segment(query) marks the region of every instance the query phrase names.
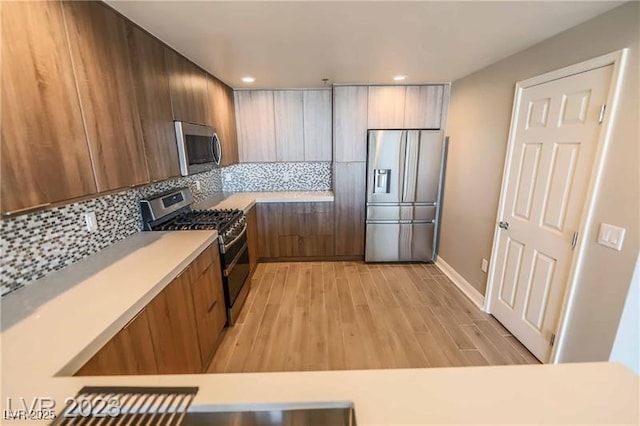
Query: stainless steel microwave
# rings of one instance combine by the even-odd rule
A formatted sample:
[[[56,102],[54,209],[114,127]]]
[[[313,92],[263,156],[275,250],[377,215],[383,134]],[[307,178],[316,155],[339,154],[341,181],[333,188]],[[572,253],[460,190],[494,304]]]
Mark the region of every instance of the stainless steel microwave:
[[[204,172],[210,170],[219,166],[221,161],[221,144],[214,128],[205,125],[201,125],[180,121],[175,121],[176,138],[179,158],[181,175],[185,176]]]

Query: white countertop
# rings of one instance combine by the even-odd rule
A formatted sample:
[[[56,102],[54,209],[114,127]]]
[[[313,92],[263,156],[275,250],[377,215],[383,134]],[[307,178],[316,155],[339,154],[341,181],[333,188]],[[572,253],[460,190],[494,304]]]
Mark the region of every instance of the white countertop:
[[[219,193],[213,197],[196,204],[194,208],[205,209],[241,209],[246,212],[257,203],[276,203],[299,202],[334,202],[334,194],[330,191],[310,191],[308,192],[251,192]]]
[[[70,266],[45,277],[0,299],[1,313],[2,392],[6,396],[33,395],[44,379],[72,374],[89,359],[208,246],[217,239],[217,231],[181,231],[177,232],[140,232]]]
[[[81,387],[89,385],[150,386],[198,386],[199,390],[191,409],[201,410],[213,405],[247,406],[252,404],[327,401],[353,401],[359,426],[480,423],[489,424],[529,424],[610,423],[638,424],[640,380],[633,372],[618,364],[598,363],[485,367],[307,372],[115,377],[68,377],[85,361],[215,238],[215,232],[206,231],[140,233],[68,268],[1,299],[3,330],[0,336],[2,373],[0,380],[3,409],[9,396],[15,401],[22,396],[28,403],[35,397],[54,397],[60,409],[65,398],[74,396]]]

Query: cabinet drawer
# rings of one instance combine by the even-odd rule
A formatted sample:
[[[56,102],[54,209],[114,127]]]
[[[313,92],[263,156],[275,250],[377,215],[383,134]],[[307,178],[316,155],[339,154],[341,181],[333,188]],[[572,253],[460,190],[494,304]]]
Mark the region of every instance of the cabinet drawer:
[[[187,268],[187,272],[191,281],[197,280],[211,265],[217,263],[219,260],[219,253],[217,243],[217,241],[213,243],[200,254],[196,258]]]
[[[226,321],[226,315],[224,301],[222,294],[221,282],[219,277],[220,271],[215,265],[211,265],[198,279],[192,282],[192,288],[197,331],[199,340],[200,354],[203,365],[206,365],[216,347],[217,341]]]

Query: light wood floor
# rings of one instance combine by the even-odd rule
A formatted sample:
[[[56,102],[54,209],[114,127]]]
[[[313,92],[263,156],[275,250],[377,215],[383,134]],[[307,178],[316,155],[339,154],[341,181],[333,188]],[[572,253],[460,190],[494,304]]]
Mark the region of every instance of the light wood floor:
[[[252,288],[238,322],[227,330],[209,368],[210,373],[392,368],[516,364],[539,363],[496,319],[476,308],[442,273],[436,266],[428,264],[412,264],[369,265],[359,262],[306,262],[302,263],[274,263],[260,264],[252,280]]]

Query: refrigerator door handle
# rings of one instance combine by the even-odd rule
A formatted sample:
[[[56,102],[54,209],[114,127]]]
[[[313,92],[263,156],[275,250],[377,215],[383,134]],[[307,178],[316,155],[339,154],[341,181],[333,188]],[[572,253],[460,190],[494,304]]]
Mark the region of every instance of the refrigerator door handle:
[[[405,154],[402,199],[403,202],[415,202],[416,195],[417,175],[418,163],[420,148],[420,131],[406,131],[406,145]]]
[[[406,160],[407,146],[408,144],[407,139],[408,131],[404,130],[401,132],[400,153],[399,169],[398,182],[398,192],[397,192],[399,199],[398,201],[404,201],[404,193],[406,181],[406,175],[405,177],[406,169]]]

